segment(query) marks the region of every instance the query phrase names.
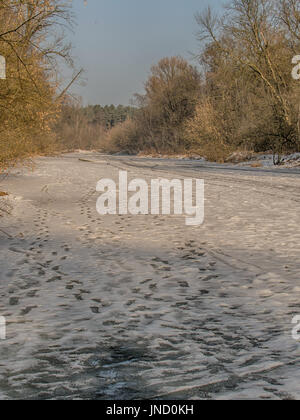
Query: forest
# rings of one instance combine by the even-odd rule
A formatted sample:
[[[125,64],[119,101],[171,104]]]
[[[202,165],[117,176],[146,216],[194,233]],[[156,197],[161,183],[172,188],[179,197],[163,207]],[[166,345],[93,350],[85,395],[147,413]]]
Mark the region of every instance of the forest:
[[[300,98],[299,67],[295,66],[300,48],[300,0],[232,0],[224,9],[224,13],[217,16],[210,7],[197,14],[199,50],[195,56],[198,66],[192,65],[180,57],[165,58],[152,68],[150,76],[145,85],[145,94],[136,96],[138,111],[133,118],[112,130],[111,141],[118,148],[134,152],[143,151],[165,153],[197,153],[213,161],[225,161],[238,152],[246,155],[255,152],[273,152],[274,164],[281,164],[282,154],[300,151]]]
[[[64,30],[73,25],[72,2],[67,3],[57,0],[0,0],[0,54],[6,60],[6,79],[0,79],[0,164],[2,169],[31,156],[75,149],[95,149],[107,152],[189,154],[198,154],[209,160],[223,162],[236,153],[273,152],[274,162],[280,164],[282,154],[300,151],[300,85],[295,65],[300,51],[300,0],[230,0],[224,8],[223,13],[216,14],[210,7],[196,14],[198,49],[189,62],[179,56],[163,58],[152,67],[150,75],[145,83],[144,93],[137,93],[133,99],[133,106],[83,106],[69,94],[68,89],[71,85],[61,79],[60,66],[62,62],[74,69],[74,82],[77,77],[69,46],[65,41]]]

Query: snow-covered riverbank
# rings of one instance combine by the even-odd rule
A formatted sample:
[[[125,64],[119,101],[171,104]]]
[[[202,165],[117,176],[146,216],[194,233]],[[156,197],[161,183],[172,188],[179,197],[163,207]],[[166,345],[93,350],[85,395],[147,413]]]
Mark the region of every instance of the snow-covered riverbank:
[[[8,234],[0,233],[0,315],[7,319],[7,339],[0,342],[0,398],[153,398],[157,397],[176,398],[300,398],[300,344],[291,338],[292,317],[300,313],[299,255],[300,251],[299,174],[224,171],[191,166],[170,161],[107,156],[70,154],[61,157],[37,159],[35,170],[16,169],[1,185],[10,194],[11,214],[1,218],[1,228]],[[100,178],[118,179],[118,169],[126,169],[133,178],[169,177],[203,177],[206,185],[206,214],[204,226],[187,228],[183,217],[165,216],[99,216],[96,211],[97,192],[94,187]]]

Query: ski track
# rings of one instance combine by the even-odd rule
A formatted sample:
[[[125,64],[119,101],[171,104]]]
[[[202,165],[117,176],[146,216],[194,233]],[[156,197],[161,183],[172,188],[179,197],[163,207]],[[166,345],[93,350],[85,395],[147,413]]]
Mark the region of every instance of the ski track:
[[[186,227],[184,217],[164,216],[99,216],[95,209],[98,193],[94,190],[98,180],[107,177],[118,180],[118,168],[127,169],[131,178],[176,177],[176,163],[170,163],[170,170],[131,166],[129,158],[115,159],[90,155],[100,163],[79,161],[80,155],[72,154],[63,157],[38,159],[34,171],[23,169],[15,170],[1,185],[14,196],[12,214],[0,219],[3,227],[12,237],[0,234],[0,314],[7,318],[7,339],[0,342],[0,399],[215,399],[300,399],[300,343],[291,338],[292,317],[300,313],[299,255],[300,249],[300,207],[291,195],[291,188],[299,192],[299,178],[286,176],[223,174],[193,171],[193,177],[204,177],[206,184],[206,217],[204,225],[196,228]],[[275,200],[277,189],[283,198]]]

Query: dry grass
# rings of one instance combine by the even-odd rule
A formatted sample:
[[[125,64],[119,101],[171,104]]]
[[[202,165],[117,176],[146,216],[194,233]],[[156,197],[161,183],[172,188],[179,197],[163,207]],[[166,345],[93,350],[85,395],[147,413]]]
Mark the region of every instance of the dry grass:
[[[261,162],[257,161],[258,162],[253,162],[251,165],[252,168],[258,168],[263,166]]]

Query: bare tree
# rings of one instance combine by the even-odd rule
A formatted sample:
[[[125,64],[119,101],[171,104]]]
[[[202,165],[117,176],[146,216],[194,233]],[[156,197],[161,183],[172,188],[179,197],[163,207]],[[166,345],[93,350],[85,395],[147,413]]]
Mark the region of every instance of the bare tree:
[[[37,152],[45,150],[53,144],[54,138],[51,127],[59,112],[59,104],[56,100],[59,87],[59,80],[58,65],[61,58],[71,65],[70,46],[64,42],[63,30],[72,24],[72,16],[69,4],[56,0],[0,0],[0,54],[6,59],[6,80],[1,80],[0,99],[0,121],[1,125],[0,134],[0,165],[2,166],[17,159]]]
[[[291,77],[291,61],[292,55],[291,35],[293,31],[298,35],[296,6],[300,4],[297,0],[279,2],[272,0],[232,0],[226,8],[225,13],[220,17],[214,14],[209,7],[204,13],[197,13],[196,18],[201,30],[198,37],[205,49],[210,45],[214,45],[215,50],[222,56],[224,62],[231,62],[232,69],[236,68],[240,69],[241,74],[246,70],[253,78],[254,88],[257,87],[257,94],[262,94],[263,99],[260,103],[260,116],[257,122],[257,135],[265,136],[272,139],[271,143],[274,153],[281,152],[287,145],[295,143],[298,138],[295,128],[299,116],[295,106],[295,85]],[[296,37],[294,37],[294,47]]]

